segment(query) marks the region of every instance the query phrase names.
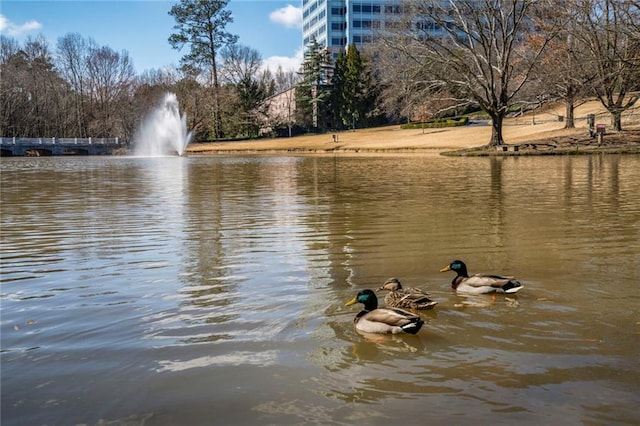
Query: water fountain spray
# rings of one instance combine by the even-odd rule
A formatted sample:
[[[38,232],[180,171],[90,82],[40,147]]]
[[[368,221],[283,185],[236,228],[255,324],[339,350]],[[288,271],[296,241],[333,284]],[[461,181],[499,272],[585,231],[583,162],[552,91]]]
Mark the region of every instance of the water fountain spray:
[[[186,115],[179,112],[179,104],[175,93],[167,93],[160,104],[143,120],[134,137],[134,154],[138,156],[150,156],[183,155],[185,149],[192,137],[192,132],[188,131],[186,123]]]

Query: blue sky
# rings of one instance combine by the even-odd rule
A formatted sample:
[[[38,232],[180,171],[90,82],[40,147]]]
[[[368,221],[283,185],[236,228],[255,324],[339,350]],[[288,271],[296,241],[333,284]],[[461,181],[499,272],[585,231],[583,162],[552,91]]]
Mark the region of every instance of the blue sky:
[[[178,1],[147,0],[2,0],[0,4],[0,31],[3,35],[13,37],[21,43],[29,36],[44,35],[54,52],[58,37],[76,32],[116,51],[126,50],[133,61],[137,72],[179,64],[179,60],[186,52],[172,49],[167,40],[176,22],[167,12]],[[232,33],[239,36],[239,43],[257,50],[262,55],[265,65],[274,70],[281,64],[285,70],[297,69],[302,59],[301,1],[255,0],[230,0],[227,9],[231,10],[235,21],[226,28]]]

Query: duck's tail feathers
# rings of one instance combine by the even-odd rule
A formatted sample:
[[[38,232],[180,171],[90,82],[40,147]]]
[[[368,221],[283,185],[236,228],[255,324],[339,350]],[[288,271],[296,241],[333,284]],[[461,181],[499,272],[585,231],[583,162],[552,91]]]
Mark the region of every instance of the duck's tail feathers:
[[[507,294],[512,294],[517,292],[523,288],[523,287],[519,281],[515,280],[510,280],[509,282],[502,287],[503,291]]]
[[[420,308],[424,310],[432,309],[439,303],[436,301],[430,301],[430,302],[420,305]]]
[[[417,317],[413,320],[413,321],[402,326],[401,327],[404,332],[411,334],[416,334],[421,328],[424,323],[424,322],[421,318]]]

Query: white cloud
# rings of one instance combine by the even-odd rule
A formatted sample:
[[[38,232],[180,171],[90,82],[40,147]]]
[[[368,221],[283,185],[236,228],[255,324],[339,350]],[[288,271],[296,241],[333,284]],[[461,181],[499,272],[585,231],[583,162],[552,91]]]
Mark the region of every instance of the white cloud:
[[[12,37],[20,36],[26,33],[37,30],[42,28],[42,24],[34,20],[28,21],[20,25],[14,23],[8,20],[5,16],[0,14],[0,32]]]
[[[263,68],[268,69],[273,73],[275,73],[280,65],[284,71],[299,71],[301,65],[303,61],[303,50],[304,49],[300,48],[293,57],[279,56],[272,56],[267,58],[263,60]]]
[[[294,6],[290,4],[285,7],[276,10],[270,13],[269,17],[271,21],[285,26],[288,28],[302,28],[302,8]]]

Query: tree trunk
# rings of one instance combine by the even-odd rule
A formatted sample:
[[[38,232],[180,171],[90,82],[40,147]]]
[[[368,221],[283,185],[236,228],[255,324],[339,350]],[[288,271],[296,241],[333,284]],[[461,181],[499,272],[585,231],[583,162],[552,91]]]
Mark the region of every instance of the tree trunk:
[[[220,87],[218,79],[217,66],[215,54],[215,51],[212,51],[212,73],[214,92],[214,137],[219,140],[222,136],[222,123],[221,114],[220,91]]]
[[[575,128],[574,115],[574,111],[575,107],[574,104],[573,99],[567,99],[565,102],[565,124],[564,128],[566,129],[570,129]]]
[[[504,144],[502,133],[502,129],[504,114],[490,114],[492,127],[492,132],[491,139],[488,146],[499,146]]]
[[[618,132],[622,130],[621,121],[621,112],[619,111],[614,111],[616,112],[611,112],[611,124],[612,130]]]

